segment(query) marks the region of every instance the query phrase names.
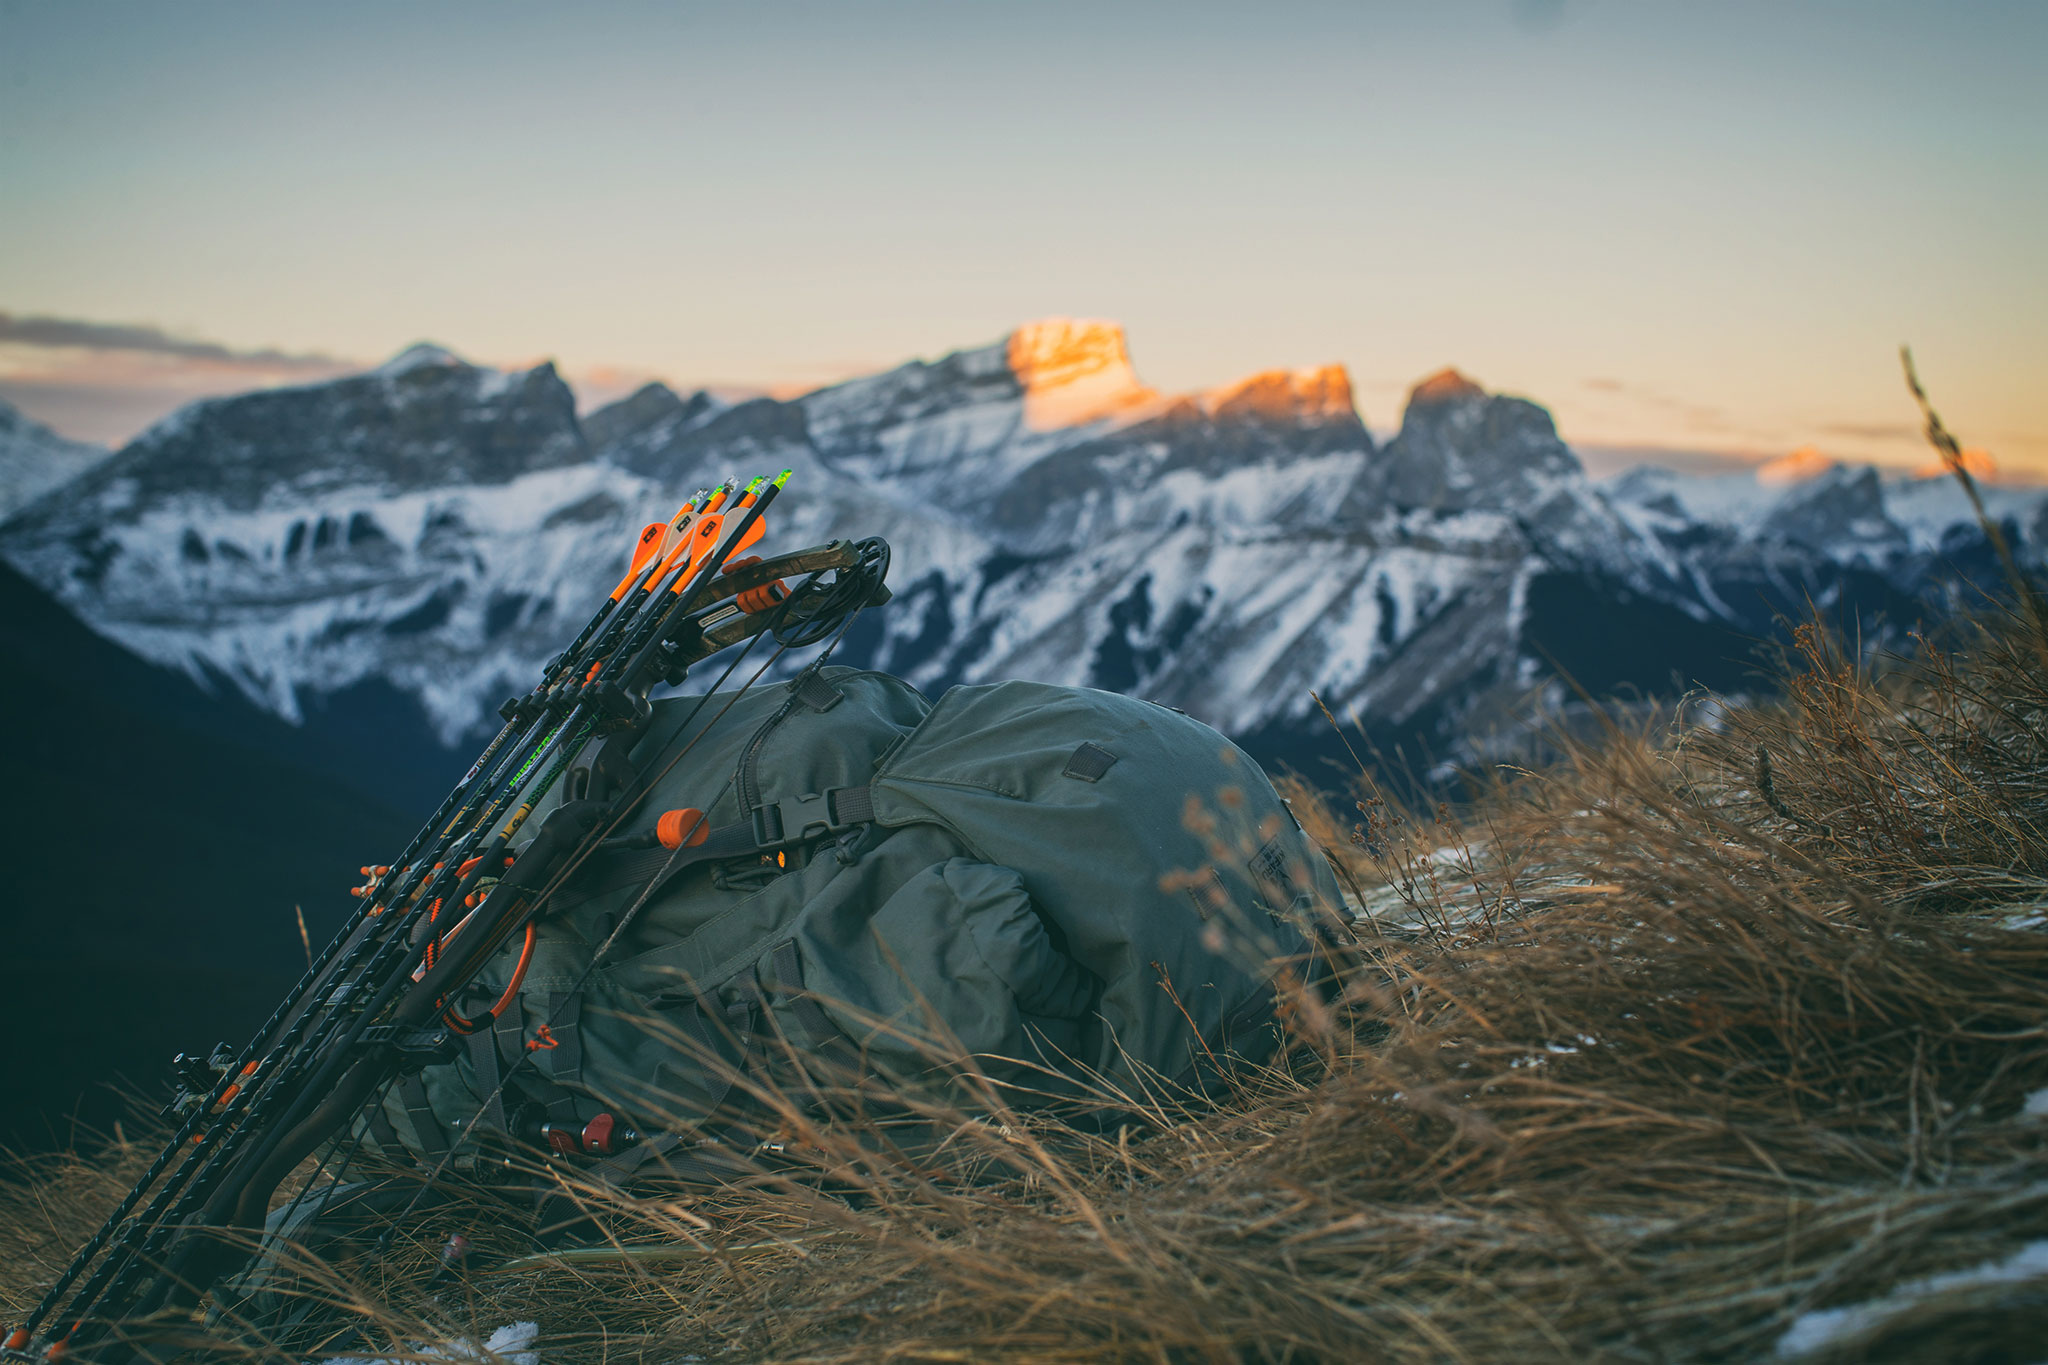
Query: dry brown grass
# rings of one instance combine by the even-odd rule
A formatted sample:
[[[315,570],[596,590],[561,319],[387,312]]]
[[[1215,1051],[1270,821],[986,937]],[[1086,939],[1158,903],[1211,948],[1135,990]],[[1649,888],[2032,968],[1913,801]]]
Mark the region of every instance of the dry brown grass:
[[[1781,704],[1723,714],[1660,745],[1617,729],[1544,773],[1507,773],[1469,810],[1404,814],[1362,782],[1354,804],[1294,794],[1367,908],[1337,1003],[1294,1000],[1295,1051],[1206,1105],[1129,1095],[1130,1120],[1093,1133],[1027,1113],[927,1113],[946,1143],[894,1151],[870,1123],[821,1120],[790,1099],[779,1118],[792,1166],[742,1186],[636,1195],[581,1189],[605,1231],[585,1254],[532,1261],[519,1204],[479,1189],[417,1221],[382,1256],[310,1271],[307,1292],[333,1299],[379,1352],[535,1319],[544,1360],[1307,1361],[1743,1360],[1767,1356],[1800,1312],[1874,1299],[1899,1282],[1996,1259],[2048,1231],[2048,1130],[2020,1110],[2048,1078],[2048,703],[2029,621],[2017,616],[1974,622],[1905,659],[1861,663],[1821,631],[1800,632]],[[1936,1292],[1815,1359],[2017,1360],[2034,1345],[2047,1286],[2037,1279]],[[9,1191],[4,1297],[17,1306],[118,1191],[133,1149],[43,1165]],[[434,1252],[454,1227],[477,1240],[484,1270],[428,1288]]]

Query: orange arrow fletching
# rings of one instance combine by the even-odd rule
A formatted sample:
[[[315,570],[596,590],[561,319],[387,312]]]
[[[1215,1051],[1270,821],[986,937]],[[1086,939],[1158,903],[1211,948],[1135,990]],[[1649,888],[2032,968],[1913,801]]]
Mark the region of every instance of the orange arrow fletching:
[[[691,500],[682,505],[665,526],[656,551],[665,569],[670,555],[674,547],[684,536],[694,514],[699,511],[706,500],[706,494],[700,490]]]
[[[730,507],[700,519],[690,538],[690,568],[674,580],[670,591],[680,594],[687,588],[718,545],[725,518],[729,513],[742,511],[755,501],[764,479],[758,478],[748,484],[743,492],[731,501]],[[738,554],[758,541],[765,532],[765,521],[757,517],[733,546],[729,554]]]
[[[610,596],[614,602],[623,598],[648,564],[657,554],[668,529],[667,524],[656,522],[645,527],[637,539],[628,571]]]
[[[716,512],[700,513],[688,526],[688,533],[678,540],[666,555],[655,577],[657,581],[666,577],[680,566],[690,566],[677,580],[677,584],[686,583],[697,561],[703,556],[703,547],[714,544],[723,522],[723,515]]]

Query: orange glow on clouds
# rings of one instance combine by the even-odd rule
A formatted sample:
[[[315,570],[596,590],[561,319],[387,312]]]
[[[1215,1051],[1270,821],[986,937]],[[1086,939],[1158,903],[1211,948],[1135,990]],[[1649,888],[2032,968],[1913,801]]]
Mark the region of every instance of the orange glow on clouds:
[[[1756,477],[1759,483],[1776,486],[1790,485],[1817,477],[1835,466],[1837,462],[1812,445],[1804,445],[1785,455],[1769,461],[1758,467]]]
[[[1988,451],[1972,448],[1961,450],[1961,463],[1965,471],[1978,481],[1988,483],[1999,482],[2000,472],[1997,463]],[[1947,464],[1938,456],[1912,470],[1914,478],[1931,478],[1948,477],[1951,472]]]

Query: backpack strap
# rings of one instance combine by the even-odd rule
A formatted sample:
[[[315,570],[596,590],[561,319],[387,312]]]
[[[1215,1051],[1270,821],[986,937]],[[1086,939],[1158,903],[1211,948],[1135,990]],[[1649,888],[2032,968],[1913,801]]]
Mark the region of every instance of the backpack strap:
[[[449,1149],[449,1141],[434,1111],[423,1080],[418,1072],[404,1077],[399,1086],[399,1094],[420,1146],[425,1154],[438,1158]]]
[[[828,836],[843,836],[876,819],[871,786],[861,785],[796,796],[755,807],[744,820],[713,829],[700,843],[673,850],[661,847],[635,850],[612,856],[597,874],[578,878],[550,899],[547,912],[557,912],[577,903],[618,890],[656,883],[647,893],[650,897],[668,880],[691,866],[771,852]]]
[[[469,1035],[468,1046],[478,1088],[488,1098],[479,1125],[505,1133],[510,1132],[504,1105],[504,1068],[501,1060],[507,1053],[516,1057],[523,1046],[524,1014],[522,1000],[516,995],[490,1027]]]
[[[371,1139],[383,1155],[394,1160],[404,1159],[409,1155],[395,1126],[382,1103],[376,1103],[367,1112],[366,1121]],[[422,1138],[422,1148],[426,1141]]]
[[[583,1058],[580,1031],[582,993],[550,992],[547,998],[548,1045],[536,1050],[546,1075],[561,1092],[548,1101],[549,1119],[561,1122],[577,1120],[575,1091],[580,1088]]]

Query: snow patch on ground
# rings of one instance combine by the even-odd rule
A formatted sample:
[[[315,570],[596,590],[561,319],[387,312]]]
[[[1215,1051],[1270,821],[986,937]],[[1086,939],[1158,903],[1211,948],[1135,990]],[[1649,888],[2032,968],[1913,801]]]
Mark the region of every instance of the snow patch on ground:
[[[515,1322],[499,1328],[479,1348],[471,1338],[461,1338],[441,1346],[418,1344],[408,1346],[403,1360],[413,1362],[424,1360],[444,1360],[454,1362],[486,1362],[490,1365],[541,1365],[540,1353],[533,1348],[538,1338],[538,1328],[535,1322]],[[321,1365],[400,1365],[399,1359],[350,1356],[329,1358]]]
[[[1983,1262],[1976,1267],[1901,1283],[1879,1298],[1852,1305],[1801,1314],[1778,1341],[1775,1353],[1782,1358],[1804,1356],[1867,1332],[1899,1313],[1939,1294],[1989,1284],[2021,1282],[2048,1275],[2048,1239],[2031,1242],[2003,1260]]]

